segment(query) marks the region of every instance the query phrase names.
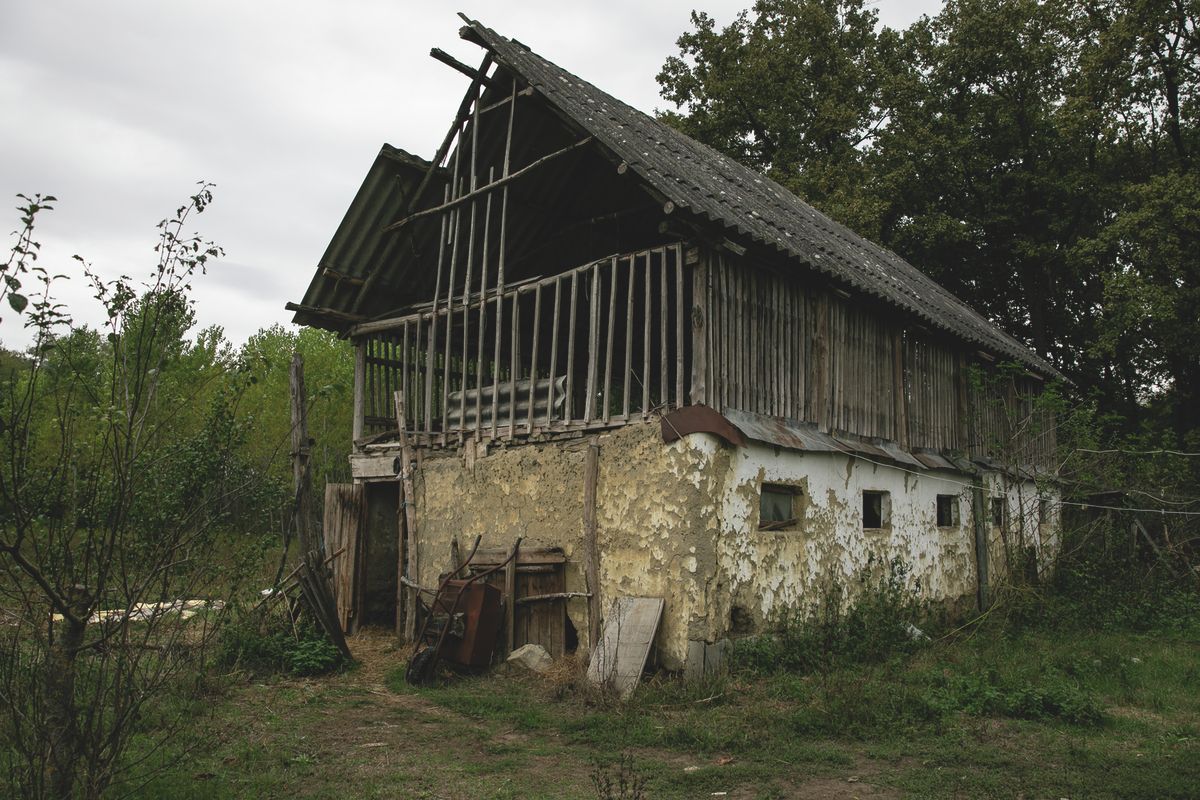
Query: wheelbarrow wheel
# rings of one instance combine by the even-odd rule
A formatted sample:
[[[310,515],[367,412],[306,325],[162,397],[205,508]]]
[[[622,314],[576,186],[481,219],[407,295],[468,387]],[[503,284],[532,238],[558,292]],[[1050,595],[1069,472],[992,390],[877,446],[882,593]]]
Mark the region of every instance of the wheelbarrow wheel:
[[[434,647],[427,647],[414,654],[409,663],[405,673],[406,683],[415,686],[424,686],[432,683],[433,675]]]

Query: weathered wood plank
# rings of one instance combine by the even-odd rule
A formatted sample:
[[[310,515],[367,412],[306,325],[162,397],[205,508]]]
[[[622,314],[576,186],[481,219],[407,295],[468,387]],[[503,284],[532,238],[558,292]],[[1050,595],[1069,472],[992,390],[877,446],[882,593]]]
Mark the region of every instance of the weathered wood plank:
[[[610,259],[610,274],[608,298],[608,314],[606,330],[605,363],[602,397],[603,407],[601,411],[601,418],[606,422],[610,419],[611,399],[610,395],[612,373],[615,321],[615,304],[618,291],[618,260],[615,256]]]
[[[656,636],[665,602],[660,598],[621,597],[614,602],[609,618],[605,622],[602,641],[591,655],[587,674],[590,681],[597,685],[610,687],[623,699],[631,695],[640,680],[651,647]]]

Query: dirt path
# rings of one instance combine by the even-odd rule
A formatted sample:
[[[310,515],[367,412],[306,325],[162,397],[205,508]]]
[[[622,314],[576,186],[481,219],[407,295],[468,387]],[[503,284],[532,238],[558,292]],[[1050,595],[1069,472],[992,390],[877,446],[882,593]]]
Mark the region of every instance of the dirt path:
[[[234,690],[229,700],[236,710],[224,735],[228,741],[215,766],[196,777],[223,781],[229,792],[213,792],[210,796],[321,798],[425,798],[443,800],[480,800],[484,798],[591,800],[600,797],[591,779],[597,768],[594,751],[554,729],[515,729],[500,716],[461,714],[416,694],[388,689],[389,677],[404,663],[407,653],[397,649],[390,631],[365,631],[349,641],[359,666],[337,676],[253,684]],[[874,800],[899,796],[870,784],[870,764],[856,765],[843,778],[775,772],[769,786],[760,786],[745,766],[711,756],[639,749],[633,752],[641,771],[668,789],[642,797],[723,797],[729,800],[756,800],[760,798],[801,798],[805,800]],[[688,778],[699,770],[709,777],[688,789]],[[619,777],[610,764],[603,767],[611,777]]]

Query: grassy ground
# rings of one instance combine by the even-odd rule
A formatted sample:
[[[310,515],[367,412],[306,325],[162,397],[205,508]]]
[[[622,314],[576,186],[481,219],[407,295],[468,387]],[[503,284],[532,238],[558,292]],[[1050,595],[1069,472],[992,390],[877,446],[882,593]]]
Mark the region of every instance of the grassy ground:
[[[550,679],[516,675],[452,679],[435,688],[414,690],[402,682],[403,657],[385,634],[368,632],[351,641],[360,666],[324,679],[233,680],[224,686],[197,721],[193,752],[139,792],[145,798],[365,797],[446,798],[621,798],[620,783],[641,784],[645,798],[876,798],[915,797],[1188,798],[1200,796],[1200,642],[1191,634],[1079,633],[978,634],[929,645],[913,655],[807,675],[743,673],[694,686],[659,678],[644,684],[630,704],[619,706],[581,686],[567,667]],[[608,793],[596,789],[597,780],[613,784]]]

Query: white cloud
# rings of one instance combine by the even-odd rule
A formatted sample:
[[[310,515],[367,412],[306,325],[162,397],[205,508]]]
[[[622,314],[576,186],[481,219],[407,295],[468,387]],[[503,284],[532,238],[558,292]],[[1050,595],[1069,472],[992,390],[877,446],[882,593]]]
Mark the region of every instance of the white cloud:
[[[200,178],[217,182],[216,201],[194,226],[226,248],[228,258],[195,283],[200,325],[219,324],[238,343],[260,327],[291,318],[282,305],[302,296],[315,264],[382,141],[428,157],[440,141],[465,88],[465,78],[427,57],[430,47],[441,47],[467,63],[478,64],[481,51],[456,36],[461,23],[445,4],[365,0],[338,2],[206,0],[108,0],[6,4],[0,35],[0,104],[7,118],[0,132],[5,168],[0,175],[0,198],[14,199],[15,193],[52,192],[62,200],[39,229],[47,264],[77,274],[71,254],[82,253],[105,275],[148,273],[153,263],[154,224],[182,202]],[[463,10],[645,112],[663,106],[654,77],[688,23],[693,2],[613,0],[572,4],[540,0]],[[941,5],[933,0],[881,0],[877,7],[885,24],[901,26]],[[751,0],[722,0],[702,6],[723,25]],[[0,328],[0,341],[18,347],[27,341],[8,316]],[[77,309],[87,306],[87,292],[80,281],[63,296]],[[0,222],[15,227],[16,213],[0,211]],[[95,323],[96,314],[76,313]]]

